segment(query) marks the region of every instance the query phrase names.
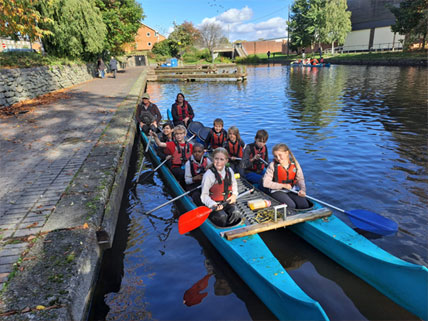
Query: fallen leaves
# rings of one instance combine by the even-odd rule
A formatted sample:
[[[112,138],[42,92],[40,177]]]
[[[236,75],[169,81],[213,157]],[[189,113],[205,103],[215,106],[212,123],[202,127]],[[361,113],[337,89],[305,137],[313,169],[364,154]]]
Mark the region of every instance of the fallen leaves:
[[[6,118],[14,116],[17,117],[17,115],[22,114],[29,113],[33,112],[34,108],[38,107],[42,105],[53,103],[60,99],[70,99],[71,95],[66,92],[70,89],[61,89],[56,91],[45,94],[35,98],[22,101],[7,107],[0,108],[0,118]]]

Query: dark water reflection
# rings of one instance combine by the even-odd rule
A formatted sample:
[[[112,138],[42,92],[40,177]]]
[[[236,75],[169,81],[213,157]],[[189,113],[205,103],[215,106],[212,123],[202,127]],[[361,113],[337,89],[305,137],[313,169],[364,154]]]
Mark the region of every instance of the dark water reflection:
[[[400,230],[396,235],[371,239],[377,245],[405,260],[428,266],[427,237],[428,171],[427,70],[418,68],[347,66],[334,66],[322,69],[304,69],[277,65],[248,67],[248,80],[245,84],[215,83],[150,83],[148,89],[153,102],[157,103],[164,116],[178,93],[182,91],[196,112],[196,119],[210,126],[214,118],[222,117],[226,128],[237,125],[245,142],[250,144],[257,129],[264,128],[269,132],[268,148],[283,141],[290,146],[304,169],[308,194],[344,209],[367,209],[399,222]],[[174,218],[175,207],[167,207],[154,213],[158,218],[143,216],[141,212],[164,202],[170,197],[157,176],[152,183],[138,186],[138,195],[143,205],[131,199],[130,211],[129,238],[124,261],[124,275],[120,291],[107,294],[106,299],[110,309],[107,319],[209,320],[274,319],[272,315],[210,246],[199,233],[183,236],[178,235]],[[335,320],[388,319],[410,319],[415,318],[363,282],[287,231],[267,232],[263,237],[281,262],[304,290],[323,305],[330,318]],[[191,306],[183,305],[183,295],[199,280],[198,287],[204,287],[194,299],[202,302]]]

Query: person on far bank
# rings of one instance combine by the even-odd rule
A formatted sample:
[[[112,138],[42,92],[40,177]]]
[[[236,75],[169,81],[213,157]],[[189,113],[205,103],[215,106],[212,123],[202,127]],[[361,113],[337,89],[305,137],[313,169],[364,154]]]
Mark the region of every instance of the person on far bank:
[[[235,205],[238,194],[237,182],[233,170],[226,166],[228,159],[228,153],[224,148],[220,147],[214,150],[213,155],[213,166],[208,169],[203,176],[202,181],[202,185],[201,200],[203,204],[213,210],[209,216],[209,219],[216,225],[220,227],[232,226],[240,222],[241,219],[239,211]]]
[[[187,128],[190,123],[193,119],[194,118],[194,114],[193,110],[191,106],[185,99],[184,95],[181,93],[177,94],[177,95],[175,103],[171,105],[171,112],[173,119],[174,126],[179,125],[179,124],[183,125]]]
[[[204,155],[204,146],[198,142],[193,145],[193,151],[192,155],[185,165],[185,184],[186,182],[185,190],[191,190],[197,187],[201,184],[202,178],[208,167],[211,166],[212,162],[208,157]],[[202,204],[200,197],[201,195],[201,189],[197,189],[190,194],[194,202],[197,206],[201,206]]]
[[[185,164],[190,157],[193,153],[193,145],[185,140],[187,132],[186,128],[182,125],[177,125],[179,126],[174,127],[174,137],[173,141],[167,142],[161,142],[159,138],[155,132],[151,130],[150,134],[154,139],[157,145],[162,148],[165,148],[164,152],[168,155],[172,155],[171,164],[171,171],[175,177],[184,188],[185,184],[185,180],[184,178],[185,172]]]
[[[267,51],[267,57],[269,60],[271,53],[270,51]]]
[[[263,189],[262,180],[265,170],[265,162],[268,163],[268,153],[266,143],[269,137],[267,131],[263,129],[257,131],[254,142],[245,146],[242,159],[240,166],[244,169],[245,173],[245,177],[249,182],[253,184],[258,184],[259,189]]]
[[[244,176],[244,172],[240,165],[240,161],[241,161],[243,156],[243,152],[245,145],[243,141],[240,136],[239,129],[235,126],[231,126],[227,132],[227,140],[224,144],[223,147],[228,151],[229,155],[229,165],[235,173],[239,173],[242,176]]]
[[[114,79],[115,77],[116,79],[117,67],[117,60],[113,57],[112,56],[110,61],[109,65],[110,63],[110,68]]]
[[[142,96],[142,102],[137,106],[136,117],[137,122],[141,130],[147,135],[150,129],[158,133],[158,127],[162,117],[158,108],[157,105],[150,102],[150,97],[148,93],[144,93]]]
[[[227,139],[227,133],[224,129],[224,123],[222,119],[218,118],[216,119],[215,119],[213,123],[213,127],[210,131],[205,141],[205,148],[212,150],[213,150],[219,147],[223,147],[223,146]]]
[[[99,58],[97,62],[97,66],[98,72],[100,78],[104,78],[105,76],[105,71],[104,71],[106,67],[105,68],[104,60],[103,62],[102,58]]]
[[[306,187],[303,172],[297,160],[287,145],[281,143],[274,146],[272,150],[274,161],[270,163],[263,177],[263,184],[264,188],[269,189],[272,197],[292,209],[304,209],[309,208],[309,204],[306,198]],[[299,188],[298,195],[288,190],[296,190],[297,186]]]

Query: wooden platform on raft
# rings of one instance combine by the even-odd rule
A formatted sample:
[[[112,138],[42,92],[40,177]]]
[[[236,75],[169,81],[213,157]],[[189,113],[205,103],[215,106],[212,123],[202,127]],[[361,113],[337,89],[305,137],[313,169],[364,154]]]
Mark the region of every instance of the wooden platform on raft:
[[[254,224],[225,232],[223,232],[222,236],[226,237],[227,240],[232,240],[238,238],[255,234],[288,226],[307,221],[313,220],[330,216],[332,212],[325,208],[316,210],[310,211],[306,213],[298,214],[288,217],[284,220],[285,219],[280,219],[276,222],[267,222],[256,224]]]
[[[251,210],[246,203],[250,200],[259,199],[267,199],[271,201],[271,207],[261,210],[269,210],[273,211],[275,206],[280,206],[280,203],[269,195],[262,192],[256,189],[253,193],[238,199],[236,204],[246,224],[246,226],[233,229],[222,233],[222,236],[228,240],[232,240],[238,238],[284,227],[304,222],[327,217],[333,214],[332,213],[331,209],[325,208],[298,210],[287,209],[287,215],[285,219],[282,216],[282,210],[278,210],[278,217],[277,221],[274,221],[273,217],[267,221],[261,222],[257,219],[259,210]],[[249,182],[242,178],[237,180],[239,194],[254,187]]]
[[[148,81],[173,81],[177,80],[182,81],[243,81],[246,79],[247,75],[244,68],[235,64],[216,64],[214,65],[200,65],[176,67],[157,67],[149,71],[148,76]]]

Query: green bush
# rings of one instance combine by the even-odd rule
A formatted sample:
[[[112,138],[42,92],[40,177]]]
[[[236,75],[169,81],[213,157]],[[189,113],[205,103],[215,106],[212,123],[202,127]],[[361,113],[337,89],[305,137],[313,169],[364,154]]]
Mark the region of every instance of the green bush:
[[[262,62],[263,59],[259,57],[258,56],[253,54],[246,57],[238,57],[236,58],[236,62],[241,63],[258,63]]]

